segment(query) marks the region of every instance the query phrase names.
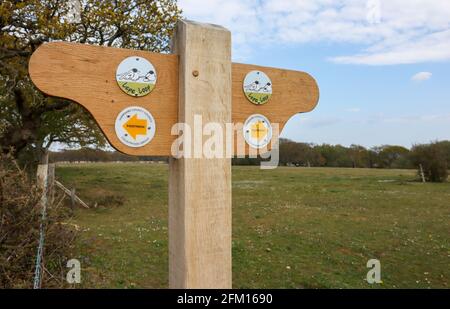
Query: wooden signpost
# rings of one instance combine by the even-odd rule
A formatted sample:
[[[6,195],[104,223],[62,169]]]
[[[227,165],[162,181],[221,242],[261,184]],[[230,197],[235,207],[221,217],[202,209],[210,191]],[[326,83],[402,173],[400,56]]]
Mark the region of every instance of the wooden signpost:
[[[245,137],[247,144],[242,149],[234,145],[234,155],[245,155],[253,148],[271,141],[271,124],[278,123],[280,131],[292,115],[310,111],[317,105],[319,94],[318,87],[314,79],[307,73],[231,62],[231,35],[229,31],[219,26],[180,20],[173,41],[173,54],[161,54],[149,52],[60,42],[44,44],[32,55],[29,66],[30,75],[35,85],[46,94],[72,100],[80,104],[90,112],[113,147],[124,153],[132,155],[153,155],[170,156],[169,179],[169,284],[171,288],[231,288],[231,157],[204,158],[178,157],[173,153],[172,145],[177,138],[172,132],[172,127],[179,122],[194,127],[196,117],[201,116],[203,123],[217,123],[225,129],[226,124],[244,123],[244,129],[236,132],[237,137]],[[224,148],[227,139],[222,139]]]

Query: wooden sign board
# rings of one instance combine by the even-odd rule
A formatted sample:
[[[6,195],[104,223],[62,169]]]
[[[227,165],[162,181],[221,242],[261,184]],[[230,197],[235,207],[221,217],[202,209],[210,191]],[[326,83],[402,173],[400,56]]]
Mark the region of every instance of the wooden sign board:
[[[42,45],[31,57],[29,68],[31,78],[37,87],[48,95],[69,99],[79,103],[91,113],[113,147],[126,154],[172,156],[171,147],[177,136],[171,134],[173,125],[181,123],[193,126],[197,115],[201,115],[205,123],[219,124],[222,128],[228,124],[244,124],[245,130],[237,131],[254,148],[260,146],[260,134],[264,134],[264,142],[269,140],[271,128],[267,123],[278,124],[280,131],[293,114],[308,112],[316,106],[319,96],[318,85],[308,73],[243,64],[231,63],[231,33],[223,27],[179,19],[174,39],[174,54],[160,54],[148,52],[68,43],[51,43]],[[231,157],[195,158],[187,157],[169,159],[169,286],[173,288],[232,288],[231,264]],[[246,155],[250,150],[247,144],[245,149],[240,150],[235,155]]]
[[[162,54],[143,51],[61,42],[43,44],[32,56],[29,65],[29,73],[35,85],[46,94],[71,100],[80,104],[90,112],[112,146],[123,153],[135,155],[171,156],[171,145],[178,136],[171,135],[171,127],[178,122],[179,78],[179,56],[175,54]],[[232,63],[232,123],[243,123],[253,114],[261,114],[268,118],[271,123],[279,123],[280,133],[288,120],[295,114],[311,111],[317,104],[319,97],[319,90],[315,81],[308,73],[244,64]],[[142,107],[150,111],[154,118],[157,127],[153,140],[141,147],[132,147],[120,141],[115,131],[115,122],[118,115],[129,106]],[[125,93],[116,82],[116,71],[121,62],[128,57],[141,57],[151,62],[158,74],[155,88],[147,95],[135,98]],[[247,98],[243,89],[244,80],[248,73],[255,70],[263,72],[269,77],[272,83],[272,95],[267,103],[260,105],[251,103]],[[211,81],[205,79],[201,71],[193,72],[194,76],[203,82],[206,89]],[[248,144],[244,153],[236,153],[236,155],[248,154]]]

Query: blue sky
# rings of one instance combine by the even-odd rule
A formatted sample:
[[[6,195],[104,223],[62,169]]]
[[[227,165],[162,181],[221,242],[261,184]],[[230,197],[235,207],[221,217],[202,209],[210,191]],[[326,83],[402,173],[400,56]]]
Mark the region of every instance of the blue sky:
[[[321,90],[319,105],[313,112],[294,116],[288,123],[281,135],[296,141],[350,145],[354,143],[368,147],[385,144],[395,144],[409,147],[414,144],[450,138],[450,0],[346,0],[226,0],[180,0],[179,4],[186,18],[198,21],[220,24],[231,30],[233,37],[233,61],[306,71],[315,77]]]

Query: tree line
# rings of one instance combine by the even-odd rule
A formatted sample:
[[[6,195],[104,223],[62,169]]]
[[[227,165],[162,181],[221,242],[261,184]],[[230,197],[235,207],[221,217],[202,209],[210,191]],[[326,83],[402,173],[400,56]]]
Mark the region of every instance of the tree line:
[[[348,147],[340,145],[301,143],[285,139],[280,139],[280,157],[279,164],[283,166],[314,167],[373,168],[402,169],[418,169],[422,168],[425,178],[430,181],[446,181],[448,174],[448,169],[450,165],[450,141],[433,142],[428,144],[418,144],[409,149],[401,146],[391,145],[386,145],[368,148],[358,145],[352,145]],[[168,157],[130,156],[118,152],[87,148],[77,150],[67,150],[50,153],[50,160],[54,162],[110,162],[121,161],[125,162],[148,161],[168,161]],[[233,158],[233,165],[259,165],[262,159],[242,158]]]
[[[348,147],[340,145],[302,143],[296,142],[286,139],[280,139],[280,165],[284,165],[310,167],[335,167],[358,168],[418,169],[422,168],[425,178],[429,181],[441,182],[446,180],[448,176],[448,169],[450,166],[450,141],[433,142],[428,144],[418,144],[409,149],[402,146],[392,145],[386,145],[369,148],[364,147],[360,145],[352,145]],[[238,165],[258,165],[261,160],[244,158],[240,159],[233,159],[233,164]]]
[[[83,148],[78,150],[66,150],[55,152],[49,152],[49,161],[52,162],[119,162],[127,162],[150,161],[163,161],[167,162],[168,158],[164,157],[142,156],[132,156],[128,155],[115,151],[107,151],[99,149],[87,148]]]

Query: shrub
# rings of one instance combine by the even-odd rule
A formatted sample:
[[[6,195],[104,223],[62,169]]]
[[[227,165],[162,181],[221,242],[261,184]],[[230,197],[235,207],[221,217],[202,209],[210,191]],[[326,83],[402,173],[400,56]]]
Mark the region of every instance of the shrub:
[[[31,288],[33,285],[36,256],[40,232],[41,214],[40,200],[42,193],[24,171],[16,163],[9,155],[0,155],[0,288]],[[65,263],[68,259],[68,253],[74,238],[75,234],[63,221],[67,216],[67,212],[53,203],[48,203],[45,225],[44,257],[42,287],[61,287],[65,285],[65,274],[67,270]]]
[[[411,152],[412,160],[417,167],[422,165],[425,177],[427,181],[436,182],[445,182],[448,177],[448,166],[449,168],[448,155],[446,149],[442,143],[435,142],[430,144],[418,145],[414,146]]]

